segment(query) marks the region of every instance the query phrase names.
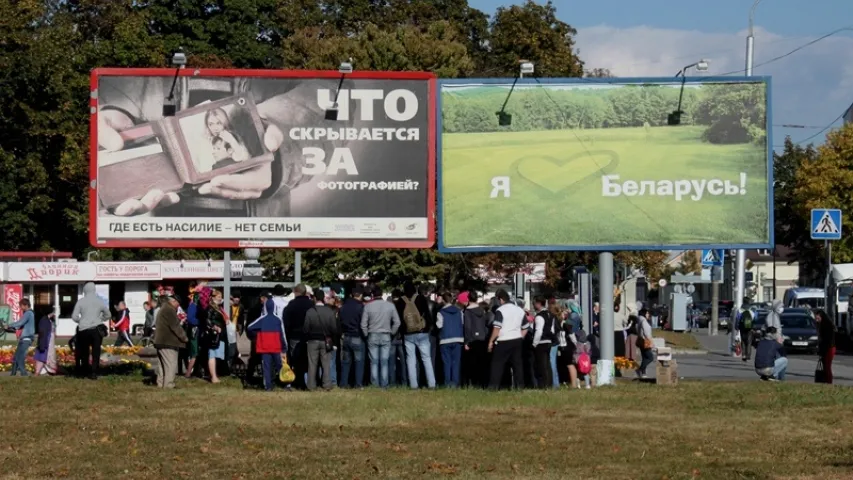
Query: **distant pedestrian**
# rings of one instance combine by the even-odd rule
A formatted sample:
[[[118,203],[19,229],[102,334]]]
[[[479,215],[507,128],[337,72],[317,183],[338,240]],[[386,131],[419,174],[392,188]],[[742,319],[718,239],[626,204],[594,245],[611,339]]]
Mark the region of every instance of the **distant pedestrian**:
[[[17,347],[15,353],[12,367],[11,376],[15,376],[20,372],[21,376],[28,376],[26,369],[26,361],[28,350],[35,340],[36,329],[34,313],[30,307],[30,303],[28,299],[24,298],[19,301],[19,305],[21,312],[21,318],[17,321],[9,325],[10,329],[20,330]]]
[[[640,351],[641,363],[637,373],[639,377],[643,379],[647,378],[647,368],[654,360],[652,330],[649,320],[650,315],[647,309],[641,309],[638,316],[638,321],[636,325],[637,339],[637,347]]]
[[[500,288],[496,293],[499,304],[495,311],[492,333],[489,342],[488,349],[492,354],[490,377],[490,389],[496,389],[500,387],[506,366],[510,365],[512,370],[513,386],[519,389],[525,385],[524,378],[524,366],[522,357],[523,339],[527,335],[529,327],[524,310],[510,301],[509,293]]]
[[[461,308],[454,302],[451,293],[444,293],[443,298],[445,306],[438,312],[436,325],[440,333],[440,348],[444,371],[444,385],[450,388],[457,388],[460,384],[462,352],[464,344],[464,335],[463,314]],[[463,300],[467,305],[468,299],[468,293],[464,291],[461,295]]]
[[[788,360],[785,355],[783,347],[777,337],[778,333],[774,327],[769,327],[766,331],[765,336],[757,345],[755,355],[755,370],[762,380],[779,381],[784,381],[788,364]]]
[[[334,347],[333,338],[338,335],[337,321],[335,312],[325,304],[325,292],[317,287],[313,292],[315,304],[313,308],[307,311],[304,324],[304,336],[306,347],[308,368],[307,389],[312,392],[317,386],[318,368],[322,368],[322,388],[330,391],[333,387],[331,375],[331,356]]]
[[[391,303],[383,300],[383,293],[381,287],[375,286],[372,290],[370,299],[366,304],[362,313],[361,328],[363,334],[367,337],[368,353],[370,364],[371,385],[386,389],[389,384],[388,362],[391,354],[391,337],[397,333],[401,323],[396,307]]]
[[[76,374],[80,376],[86,376],[91,379],[96,379],[99,371],[102,342],[107,333],[105,323],[112,317],[109,309],[102,299],[97,295],[94,282],[87,282],[83,287],[83,297],[78,300],[74,307],[72,314],[72,320],[79,325],[76,340],[75,356],[80,369]]]
[[[282,367],[284,358],[287,352],[287,344],[283,321],[274,314],[275,308],[275,301],[267,296],[264,305],[264,312],[268,312],[247,325],[246,329],[253,339],[254,353],[261,358],[263,373],[263,383],[266,391],[272,391],[274,384],[274,380],[278,375]]]
[[[362,287],[356,287],[352,292],[350,297],[345,300],[339,312],[339,317],[342,329],[341,354],[341,374],[339,378],[339,387],[346,388],[350,386],[350,371],[354,368],[355,388],[363,388],[365,349],[365,343],[361,335],[360,326],[364,305],[362,301]]]
[[[134,345],[129,334],[131,322],[130,317],[130,312],[125,303],[122,299],[116,306],[116,319],[113,323],[113,326],[117,332],[117,338],[113,346],[116,347],[120,347],[126,344],[131,347]]]
[[[836,353],[836,343],[837,329],[835,325],[824,310],[815,310],[815,319],[818,324],[818,354],[823,366],[823,383],[833,384],[832,364]]]
[[[153,343],[157,351],[159,363],[157,377],[157,386],[161,388],[174,388],[179,365],[179,351],[184,347],[188,340],[187,335],[178,317],[179,301],[171,294],[167,294],[159,298],[160,304],[155,322],[154,337]]]
[[[46,315],[41,318],[38,323],[38,343],[34,354],[35,366],[35,375],[38,376],[46,374],[52,375],[56,373],[55,336],[55,312],[52,306]]]
[[[740,333],[741,340],[742,362],[748,362],[751,358],[753,339],[753,323],[754,319],[753,314],[749,307],[751,301],[748,297],[744,297],[742,304],[735,318],[735,326]]]

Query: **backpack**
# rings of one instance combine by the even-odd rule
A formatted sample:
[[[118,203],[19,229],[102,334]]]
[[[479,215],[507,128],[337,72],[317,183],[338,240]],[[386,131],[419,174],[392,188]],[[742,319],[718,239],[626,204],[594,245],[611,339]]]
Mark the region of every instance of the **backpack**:
[[[413,333],[421,332],[426,326],[425,320],[419,311],[413,300],[418,296],[416,295],[410,299],[404,296],[403,297],[405,305],[403,313],[403,322],[406,328],[406,332]]]
[[[584,352],[579,355],[577,365],[577,369],[580,374],[585,375],[589,374],[591,370],[591,359],[589,353]]]
[[[740,324],[742,329],[748,330],[752,330],[753,326],[753,317],[751,311],[747,309],[741,312]]]

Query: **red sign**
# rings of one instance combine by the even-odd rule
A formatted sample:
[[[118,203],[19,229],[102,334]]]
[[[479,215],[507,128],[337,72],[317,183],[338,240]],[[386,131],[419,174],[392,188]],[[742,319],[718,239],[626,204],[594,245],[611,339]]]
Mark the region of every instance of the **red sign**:
[[[20,301],[23,297],[23,288],[22,284],[5,284],[3,287],[3,303],[11,308],[11,321],[14,322],[20,319],[21,315]]]
[[[96,263],[95,281],[121,280],[125,281],[136,280],[160,280],[162,277],[161,270],[161,264],[156,262],[146,263],[103,263]]]

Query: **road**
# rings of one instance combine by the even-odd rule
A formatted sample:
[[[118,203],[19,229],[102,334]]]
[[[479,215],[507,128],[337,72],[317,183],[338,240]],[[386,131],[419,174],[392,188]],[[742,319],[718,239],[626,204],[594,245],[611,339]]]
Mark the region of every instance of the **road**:
[[[709,353],[702,355],[676,355],[679,377],[692,380],[744,380],[757,381],[758,377],[754,370],[753,361],[744,362],[739,358],[732,357],[728,352],[728,335],[709,336],[702,333],[694,335]],[[789,364],[786,381],[813,382],[816,363],[816,357],[812,355],[788,354]],[[853,352],[841,352],[835,358],[833,365],[834,383],[842,385],[853,385]],[[650,375],[653,370],[649,369]]]

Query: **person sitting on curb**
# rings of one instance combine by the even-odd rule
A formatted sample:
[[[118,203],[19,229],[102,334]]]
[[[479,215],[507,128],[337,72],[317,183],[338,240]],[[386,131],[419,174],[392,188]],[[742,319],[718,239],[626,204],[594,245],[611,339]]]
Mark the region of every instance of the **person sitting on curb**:
[[[755,352],[755,370],[762,380],[769,381],[784,381],[788,363],[782,344],[777,339],[777,333],[775,327],[768,327],[763,339],[759,342]]]

